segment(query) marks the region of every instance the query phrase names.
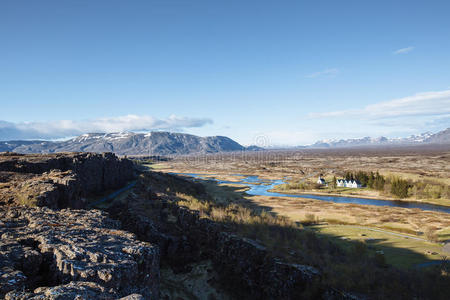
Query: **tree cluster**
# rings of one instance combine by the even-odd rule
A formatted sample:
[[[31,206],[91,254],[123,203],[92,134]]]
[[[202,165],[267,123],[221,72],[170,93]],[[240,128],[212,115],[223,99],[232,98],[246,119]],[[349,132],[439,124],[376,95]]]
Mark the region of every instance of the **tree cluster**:
[[[409,182],[408,181],[397,177],[393,177],[391,181],[391,194],[392,194],[397,197],[402,198],[407,198],[408,196],[408,190],[411,186]]]

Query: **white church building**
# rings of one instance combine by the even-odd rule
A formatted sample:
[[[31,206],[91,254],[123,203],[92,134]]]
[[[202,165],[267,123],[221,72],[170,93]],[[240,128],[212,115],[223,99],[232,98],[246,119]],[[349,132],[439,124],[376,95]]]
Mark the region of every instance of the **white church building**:
[[[328,186],[328,185],[324,179],[320,176],[319,177],[317,181],[317,184],[319,184],[323,185]]]

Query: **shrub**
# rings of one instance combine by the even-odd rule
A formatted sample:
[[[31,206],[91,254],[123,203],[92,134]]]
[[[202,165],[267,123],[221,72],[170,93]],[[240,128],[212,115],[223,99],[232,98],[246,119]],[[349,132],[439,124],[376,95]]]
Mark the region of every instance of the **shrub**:
[[[424,190],[425,195],[429,198],[431,198],[436,199],[441,198],[442,192],[442,190],[440,186],[433,185],[427,184]]]
[[[377,172],[373,180],[373,188],[374,188],[378,190],[382,190],[384,189],[385,181],[386,181],[384,177]]]
[[[331,187],[334,189],[337,188],[337,180],[335,176],[334,175],[331,183]]]
[[[391,193],[394,195],[399,198],[407,198],[408,196],[408,190],[411,186],[408,181],[397,177],[394,177],[391,182]]]
[[[321,189],[322,187],[322,185],[318,183],[314,183],[313,188],[316,189]]]
[[[408,195],[409,197],[413,196],[417,198],[418,194],[418,189],[416,185],[413,186],[409,188],[408,189]]]
[[[278,188],[278,189],[283,190],[304,190],[308,188],[308,184],[304,182],[296,182],[298,183],[293,182],[289,182],[289,183],[279,185]]]
[[[438,236],[436,232],[435,228],[427,228],[424,233],[427,239],[428,240],[432,242],[437,242],[438,240]]]

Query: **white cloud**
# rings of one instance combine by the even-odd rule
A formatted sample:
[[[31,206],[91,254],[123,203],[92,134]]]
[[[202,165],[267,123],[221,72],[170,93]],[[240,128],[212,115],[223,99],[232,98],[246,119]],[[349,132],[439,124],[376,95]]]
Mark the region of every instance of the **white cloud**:
[[[111,132],[132,131],[155,130],[182,130],[185,128],[200,127],[212,123],[212,120],[205,118],[189,118],[172,115],[165,119],[160,119],[150,116],[126,115],[124,116],[77,121],[73,120],[63,120],[47,122],[28,122],[16,123],[0,121],[0,140],[21,139],[51,139],[72,136],[92,132]]]
[[[409,46],[409,47],[398,49],[393,52],[393,54],[397,55],[400,54],[405,54],[410,52],[414,50],[416,48],[412,46]]]
[[[330,68],[332,69],[326,69],[322,71],[316,72],[305,76],[308,78],[314,78],[324,76],[332,77],[336,76],[339,72],[339,70],[335,68]]]
[[[320,113],[311,113],[309,116],[313,118],[345,118],[376,119],[387,119],[418,116],[425,117],[435,117],[439,116],[444,117],[450,117],[450,90],[446,90],[442,91],[419,93],[411,96],[373,104],[360,109],[345,110]]]

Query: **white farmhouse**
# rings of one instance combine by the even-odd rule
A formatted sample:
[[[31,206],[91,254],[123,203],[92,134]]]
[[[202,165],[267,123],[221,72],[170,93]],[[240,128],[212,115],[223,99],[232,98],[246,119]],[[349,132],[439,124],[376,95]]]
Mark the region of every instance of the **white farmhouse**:
[[[337,187],[342,187],[357,188],[361,188],[362,186],[362,185],[359,181],[355,180],[348,180],[348,181],[344,179],[338,179],[336,183],[337,183]]]
[[[348,187],[353,188],[361,188],[362,186],[360,182],[356,180],[352,180],[354,181],[350,181],[348,184]]]

